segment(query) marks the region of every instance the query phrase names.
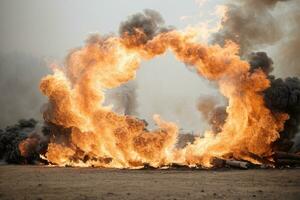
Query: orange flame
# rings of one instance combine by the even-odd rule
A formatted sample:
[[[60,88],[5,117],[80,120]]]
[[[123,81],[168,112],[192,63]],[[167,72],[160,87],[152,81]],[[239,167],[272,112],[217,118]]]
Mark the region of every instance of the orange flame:
[[[269,82],[264,73],[259,70],[253,73],[249,73],[249,64],[237,56],[239,48],[236,44],[228,41],[224,48],[217,45],[210,46],[197,43],[194,38],[198,33],[189,30],[185,32],[171,31],[159,34],[150,40],[144,40],[144,32],[138,31],[133,35],[126,35],[119,37],[97,38],[90,42],[86,46],[71,53],[65,66],[61,68],[55,67],[53,75],[49,75],[42,79],[40,87],[42,92],[49,98],[49,105],[44,114],[44,120],[69,131],[60,131],[54,130],[56,137],[52,138],[45,157],[49,162],[58,165],[111,167],[116,168],[136,168],[143,167],[146,163],[154,167],[160,167],[173,163],[190,166],[200,165],[206,167],[211,167],[212,158],[229,158],[242,159],[258,164],[272,155],[272,143],[279,138],[278,132],[283,129],[284,122],[289,117],[285,114],[273,114],[265,107],[262,92],[269,86]],[[198,138],[192,143],[181,149],[175,147],[178,135],[178,127],[173,123],[164,121],[157,116],[153,116],[159,128],[153,131],[148,131],[144,122],[132,116],[125,116],[114,113],[110,108],[103,105],[105,97],[105,90],[117,87],[124,83],[135,78],[137,70],[142,60],[149,60],[156,56],[164,54],[169,49],[175,54],[177,59],[195,67],[199,75],[218,83],[221,92],[228,100],[229,104],[227,108],[228,116],[221,132],[216,135],[209,131],[205,132],[205,138]],[[58,135],[64,135],[62,140]]]

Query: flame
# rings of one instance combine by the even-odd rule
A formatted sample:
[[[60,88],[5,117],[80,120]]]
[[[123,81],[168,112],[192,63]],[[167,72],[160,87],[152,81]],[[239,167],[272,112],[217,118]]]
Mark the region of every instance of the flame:
[[[265,107],[262,93],[270,84],[264,73],[259,70],[253,73],[249,73],[249,64],[238,56],[239,47],[234,42],[229,42],[223,47],[198,43],[195,38],[199,33],[192,29],[184,31],[172,31],[161,33],[148,40],[142,31],[136,30],[135,34],[126,34],[121,37],[99,37],[90,42],[86,46],[71,53],[65,66],[53,68],[54,73],[43,78],[40,85],[41,92],[49,98],[48,108],[44,113],[44,120],[54,126],[51,140],[44,158],[53,164],[61,166],[67,165],[85,167],[90,166],[120,168],[139,168],[147,164],[154,167],[161,167],[175,163],[182,165],[212,167],[212,158],[232,158],[245,160],[255,163],[259,163],[269,159],[272,154],[272,143],[279,138],[278,132],[282,130],[285,121],[289,117],[285,114],[274,114]],[[133,116],[124,116],[113,112],[111,107],[107,107],[103,105],[106,90],[117,87],[135,78],[137,70],[141,62],[163,54],[168,50],[172,51],[178,60],[194,67],[199,75],[217,83],[221,92],[228,100],[229,104],[226,111],[228,116],[221,132],[217,135],[208,130],[202,138],[198,138],[192,143],[181,149],[175,147],[178,136],[178,129],[175,123],[163,121],[158,115],[153,116],[158,128],[153,131],[148,131],[144,122]]]

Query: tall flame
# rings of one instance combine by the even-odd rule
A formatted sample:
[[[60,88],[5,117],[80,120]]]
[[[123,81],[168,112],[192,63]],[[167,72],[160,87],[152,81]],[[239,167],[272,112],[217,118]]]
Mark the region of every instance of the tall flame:
[[[249,74],[249,64],[237,55],[239,49],[236,44],[229,42],[223,47],[216,45],[211,46],[197,43],[195,39],[196,33],[191,30],[183,32],[173,30],[159,34],[147,41],[143,31],[136,30],[135,34],[126,34],[121,37],[96,37],[91,40],[82,48],[71,53],[65,67],[54,67],[54,75],[49,75],[42,79],[40,89],[49,99],[48,107],[44,114],[45,121],[53,125],[53,136],[49,145],[45,158],[50,162],[57,165],[113,167],[114,168],[138,168],[148,164],[154,167],[159,167],[173,163],[191,166],[200,165],[204,167],[212,167],[212,158],[230,158],[241,159],[256,163],[260,163],[270,158],[272,154],[272,143],[279,138],[278,132],[283,129],[284,122],[289,117],[285,114],[275,114],[266,108],[263,100],[262,91],[269,87],[269,81],[261,70]],[[125,116],[112,112],[111,107],[104,107],[105,91],[119,86],[135,78],[137,69],[142,61],[151,59],[156,56],[164,54],[168,50],[172,51],[178,60],[194,67],[199,75],[218,83],[221,93],[227,98],[229,103],[227,110],[228,116],[221,132],[215,136],[210,130],[206,132],[204,138],[198,138],[192,143],[181,149],[175,147],[178,135],[178,129],[176,124],[162,120],[159,116],[153,116],[158,128],[153,131],[148,131],[144,122],[132,116]]]

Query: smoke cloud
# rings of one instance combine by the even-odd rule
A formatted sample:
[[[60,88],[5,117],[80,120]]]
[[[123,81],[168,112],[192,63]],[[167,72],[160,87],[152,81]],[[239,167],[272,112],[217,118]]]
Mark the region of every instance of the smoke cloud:
[[[228,0],[227,7],[227,12],[222,22],[222,29],[213,36],[213,42],[223,45],[227,39],[235,42],[240,45],[240,54],[243,56],[247,56],[253,51],[261,50],[261,48],[269,48],[275,61],[275,72],[285,77],[292,75],[296,76],[300,76],[299,64],[300,60],[298,53],[300,46],[300,27],[299,23],[300,17],[300,1],[296,0],[246,0],[240,1],[232,0]]]
[[[276,144],[276,148],[286,151],[290,150],[294,143],[292,140],[299,131],[300,117],[300,79],[297,77],[289,77],[285,79],[280,78],[276,78],[270,74],[273,69],[273,62],[271,58],[269,58],[265,52],[258,52],[254,53],[251,53],[249,57],[249,62],[251,66],[250,71],[254,72],[256,70],[260,69],[265,72],[266,75],[268,75],[270,82],[270,87],[264,91],[264,99],[267,106],[272,112],[277,113],[289,113],[289,119],[285,123],[284,130],[280,134],[280,138]]]
[[[253,72],[258,69],[261,69],[264,73],[268,75],[272,72],[274,68],[273,67],[273,62],[271,58],[269,58],[266,52],[252,52],[248,57],[249,62],[251,67],[250,71]]]
[[[264,97],[266,105],[272,112],[276,113],[281,112],[288,113],[290,117],[288,121],[286,121],[284,130],[280,134],[280,140],[275,144],[278,149],[287,151],[291,148],[293,144],[292,140],[299,131],[300,117],[300,113],[299,109],[300,105],[300,82],[298,77],[300,73],[299,67],[300,59],[297,52],[300,48],[300,27],[299,23],[300,17],[300,1],[286,0],[249,0],[241,1],[229,0],[227,6],[227,13],[222,23],[223,27],[219,32],[214,35],[213,41],[222,45],[228,40],[233,41],[240,45],[240,54],[248,59],[251,67],[249,72],[253,72],[260,69],[267,75],[270,81],[270,87],[264,91]],[[284,69],[282,74],[292,74],[297,77],[277,78],[271,75],[274,69],[273,60],[269,58],[266,52],[252,52],[258,49],[273,45],[275,49],[275,56],[276,60],[275,67],[279,70]],[[280,6],[289,5],[287,9],[283,9],[280,16],[274,10]]]
[[[149,9],[145,9],[143,12],[134,14],[134,15],[129,16],[127,20],[121,23],[119,29],[119,33],[122,37],[127,35],[136,37],[138,35],[140,36],[136,42],[139,44],[144,44],[149,40],[150,40],[156,35],[160,33],[169,31],[170,30],[174,28],[170,26],[165,26],[165,24],[164,20],[161,15],[157,11]],[[138,34],[136,33],[141,33],[142,35]]]
[[[277,78],[278,79],[272,78],[271,81],[271,86],[264,93],[265,100],[266,104],[272,111],[277,112],[284,112],[289,114],[289,120],[285,124],[284,130],[280,134],[281,136],[278,142],[279,149],[287,151],[291,148],[293,144],[292,140],[299,131],[300,119],[300,79],[297,77],[289,77],[285,79]]]
[[[41,94],[38,87],[41,77],[45,75],[48,71],[44,63],[39,59],[29,55],[22,53],[11,53],[7,54],[0,54],[0,88],[1,92],[0,105],[1,112],[0,121],[0,128],[3,128],[9,124],[12,124],[19,119],[32,117],[37,119],[41,118],[40,112],[40,108],[43,103],[45,99]]]
[[[48,141],[41,133],[38,128],[39,126],[36,120],[32,119],[26,120],[22,119],[16,124],[8,127],[4,130],[0,130],[0,160],[4,160],[8,163],[23,164],[33,164],[37,161],[41,161],[39,157],[40,153],[46,150]]]
[[[215,97],[211,96],[201,96],[198,100],[197,106],[198,110],[203,116],[203,118],[207,121],[210,126],[212,131],[215,133],[221,132],[223,125],[224,124],[227,117],[226,108],[226,107],[220,105],[220,103]]]
[[[227,9],[226,17],[222,23],[223,28],[214,37],[214,42],[218,43],[223,45],[227,39],[235,42],[240,45],[242,55],[249,53],[257,46],[269,45],[274,43],[280,40],[283,35],[280,24],[279,24],[274,16],[271,12],[272,10],[280,0],[247,0],[241,1],[231,0],[227,5]]]
[[[128,82],[115,89],[113,89],[107,93],[106,100],[106,104],[113,104],[113,111],[118,113],[121,114],[128,115],[132,115],[136,116],[137,114],[137,105],[138,107],[137,101],[136,90],[137,86],[136,82],[132,81]]]
[[[210,96],[201,96],[198,100],[197,107],[198,109],[204,117],[206,119],[208,119],[210,115],[210,112],[216,107],[218,103],[216,99],[214,97]]]
[[[286,76],[290,74],[294,74],[294,75],[299,77],[300,75],[300,71],[299,67],[300,59],[299,53],[300,45],[300,9],[300,1],[296,0],[290,2],[290,9],[283,15],[286,15],[286,18],[283,23],[287,23],[289,28],[289,29],[285,35],[282,42],[279,44],[276,50],[276,55],[275,53],[274,58],[276,58],[276,65],[278,65],[280,74],[284,76]]]

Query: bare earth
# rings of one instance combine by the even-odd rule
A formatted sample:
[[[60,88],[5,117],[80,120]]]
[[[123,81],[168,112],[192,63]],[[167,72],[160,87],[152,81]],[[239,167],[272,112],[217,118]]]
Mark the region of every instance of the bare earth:
[[[278,199],[300,199],[300,169],[285,169],[281,170],[277,169],[259,170],[234,170],[230,169],[216,170],[128,170],[85,168],[63,168],[39,166],[24,166],[2,165],[0,168],[0,199],[33,199],[37,200],[46,199],[70,199],[74,200],[113,199],[134,199],[138,200],[147,199],[168,199],[172,200],[187,199],[271,199],[273,200]]]

